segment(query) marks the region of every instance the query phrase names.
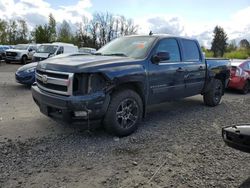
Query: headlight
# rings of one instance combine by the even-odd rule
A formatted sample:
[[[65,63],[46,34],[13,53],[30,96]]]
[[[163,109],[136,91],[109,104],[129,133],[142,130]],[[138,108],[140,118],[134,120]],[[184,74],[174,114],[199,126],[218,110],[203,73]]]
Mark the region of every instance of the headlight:
[[[35,71],[36,67],[33,67],[28,69],[24,72],[30,73]]]
[[[106,80],[102,75],[97,73],[93,74],[77,74],[77,72],[74,76],[73,86],[73,90],[75,95],[83,95],[91,93],[96,93],[94,92],[102,91],[106,86]]]

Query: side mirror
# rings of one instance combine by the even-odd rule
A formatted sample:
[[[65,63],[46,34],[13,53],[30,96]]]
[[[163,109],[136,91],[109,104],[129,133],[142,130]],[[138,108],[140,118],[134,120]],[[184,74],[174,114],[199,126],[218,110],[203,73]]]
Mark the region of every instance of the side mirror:
[[[32,49],[28,49],[28,52],[32,52],[34,50]]]
[[[162,61],[166,61],[170,59],[170,55],[169,52],[158,52],[157,54],[152,57],[152,62],[156,64]]]

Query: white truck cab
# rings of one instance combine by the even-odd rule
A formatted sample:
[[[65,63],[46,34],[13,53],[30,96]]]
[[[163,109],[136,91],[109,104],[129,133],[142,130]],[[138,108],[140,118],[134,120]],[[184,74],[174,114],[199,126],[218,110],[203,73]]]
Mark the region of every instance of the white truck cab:
[[[64,43],[58,42],[53,42],[55,43],[50,43],[42,44],[40,45],[37,51],[34,55],[33,58],[33,62],[41,61],[47,59],[47,58],[55,56],[61,54],[73,53],[77,53],[78,51],[78,47],[73,45],[73,44]]]

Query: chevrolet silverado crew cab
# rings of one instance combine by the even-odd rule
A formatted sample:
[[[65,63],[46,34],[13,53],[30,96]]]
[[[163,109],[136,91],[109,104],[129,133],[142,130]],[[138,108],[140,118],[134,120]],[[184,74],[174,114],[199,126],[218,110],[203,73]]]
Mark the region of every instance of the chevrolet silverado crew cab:
[[[229,74],[229,61],[225,59],[212,59],[206,60],[197,41],[192,39],[162,35],[154,35],[150,36],[128,36],[119,38],[112,41],[92,55],[73,56],[55,59],[49,59],[38,63],[36,71],[36,83],[32,87],[32,91],[33,99],[39,107],[41,112],[54,119],[63,120],[69,122],[81,120],[91,122],[91,120],[101,120],[105,127],[109,132],[118,136],[125,136],[130,134],[136,130],[141,119],[146,115],[147,107],[151,105],[199,94],[203,95],[204,103],[209,106],[215,106],[219,104],[224,93],[224,89],[228,82]]]
[[[6,50],[6,63],[15,62],[20,62],[24,64],[25,64],[32,60],[33,56],[37,49],[37,45],[35,44],[19,44],[15,46],[14,49],[10,49]]]

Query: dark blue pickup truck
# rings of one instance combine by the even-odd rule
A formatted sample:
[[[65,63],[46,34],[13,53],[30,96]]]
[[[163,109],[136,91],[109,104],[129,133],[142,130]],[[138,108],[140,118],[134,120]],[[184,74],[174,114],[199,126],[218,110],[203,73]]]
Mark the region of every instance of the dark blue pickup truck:
[[[69,122],[81,120],[101,120],[107,130],[113,134],[120,136],[125,136],[130,134],[136,130],[141,119],[146,115],[147,107],[151,105],[199,94],[203,95],[204,103],[209,106],[215,106],[219,104],[224,93],[224,90],[228,82],[229,74],[229,60],[223,59],[210,59],[206,60],[197,41],[192,39],[163,35],[141,36],[137,35],[118,38],[109,43],[92,55],[77,56],[73,56],[57,59],[49,59],[39,63],[36,70],[36,83],[32,88],[32,93],[34,100],[39,107],[41,112],[54,119],[60,119]]]

